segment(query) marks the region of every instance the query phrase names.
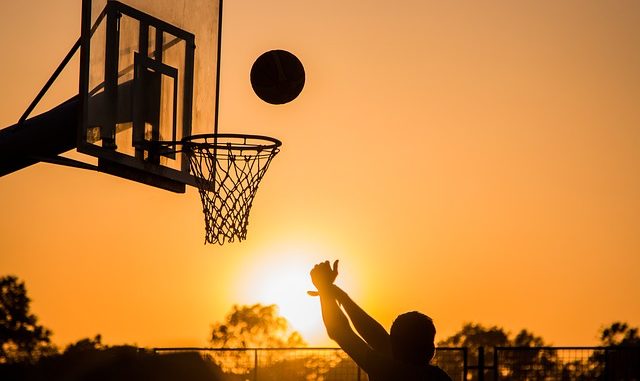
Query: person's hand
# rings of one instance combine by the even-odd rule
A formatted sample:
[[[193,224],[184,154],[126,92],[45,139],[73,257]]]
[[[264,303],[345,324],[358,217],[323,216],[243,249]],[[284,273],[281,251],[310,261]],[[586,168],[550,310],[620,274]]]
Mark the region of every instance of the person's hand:
[[[333,264],[333,269],[328,261],[323,262],[314,266],[310,273],[314,285],[318,291],[313,291],[308,291],[307,293],[312,296],[317,296],[319,291],[328,290],[333,284],[338,274],[338,266],[339,260],[335,260]]]

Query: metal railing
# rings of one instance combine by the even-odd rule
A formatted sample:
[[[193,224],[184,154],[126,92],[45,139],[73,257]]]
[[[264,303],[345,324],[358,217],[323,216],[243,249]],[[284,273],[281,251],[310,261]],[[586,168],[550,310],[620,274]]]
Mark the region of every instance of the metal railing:
[[[438,348],[432,363],[441,367],[456,381],[584,381],[588,380],[607,381],[640,381],[640,347],[481,347],[474,350],[463,348]],[[355,364],[342,350],[335,348],[284,348],[270,349],[258,348],[244,349],[184,348],[155,348],[155,353],[188,352],[197,352],[203,357],[217,364],[224,374],[223,381],[368,381],[366,373]]]
[[[494,380],[510,381],[527,380],[574,380],[579,381],[584,380],[623,381],[640,380],[640,347],[496,347],[493,354],[493,364]]]
[[[154,348],[155,353],[197,352],[203,357],[212,361],[220,367],[224,374],[224,381],[369,381],[366,373],[353,362],[345,352],[336,348],[236,348],[232,349],[206,348]],[[438,348],[436,355],[432,363],[441,367],[456,381],[464,381],[467,376],[467,348]]]
[[[483,381],[487,380],[500,381],[584,381],[588,380],[607,381],[640,381],[640,347],[491,347],[485,348],[481,347],[470,353],[468,361],[472,364],[468,366],[468,381]]]

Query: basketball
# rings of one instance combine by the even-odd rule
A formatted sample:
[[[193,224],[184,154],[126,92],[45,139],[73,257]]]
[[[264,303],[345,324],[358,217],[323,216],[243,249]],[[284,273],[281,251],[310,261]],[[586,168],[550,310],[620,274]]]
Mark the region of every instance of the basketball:
[[[250,79],[253,90],[260,99],[268,103],[276,105],[284,104],[293,101],[301,92],[305,83],[305,73],[303,65],[297,57],[291,53],[283,50],[271,50],[263,54],[257,58],[252,67],[250,75]]]

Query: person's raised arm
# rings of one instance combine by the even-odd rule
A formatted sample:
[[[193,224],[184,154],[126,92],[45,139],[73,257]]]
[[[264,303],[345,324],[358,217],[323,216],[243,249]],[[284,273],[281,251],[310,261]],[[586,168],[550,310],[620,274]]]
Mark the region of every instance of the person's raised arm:
[[[348,320],[339,306],[336,300],[332,284],[337,274],[334,263],[334,269],[332,270],[328,262],[324,262],[315,266],[311,272],[312,280],[318,291],[320,297],[323,321],[328,334],[331,339],[337,342],[344,351],[361,367],[366,371],[370,368],[367,360],[372,349],[357,335],[352,330]]]
[[[333,269],[324,269],[328,272],[326,282],[330,285],[332,294],[338,302],[343,307],[360,336],[374,349],[383,353],[387,354],[391,353],[390,337],[384,327],[368,314],[348,296],[349,295],[337,286],[333,284],[338,274],[338,266],[339,262],[337,259],[333,265]],[[309,292],[310,295],[317,296],[318,292]],[[328,267],[328,262],[323,265]]]
[[[337,286],[333,285],[336,300],[342,305],[354,326],[357,331],[370,346],[377,351],[387,354],[391,354],[391,349],[390,336],[383,326],[368,314],[348,296],[349,295]]]

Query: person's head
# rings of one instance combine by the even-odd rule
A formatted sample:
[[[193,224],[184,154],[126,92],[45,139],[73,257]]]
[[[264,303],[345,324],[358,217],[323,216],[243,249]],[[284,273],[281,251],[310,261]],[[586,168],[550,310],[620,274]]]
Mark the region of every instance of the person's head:
[[[419,312],[414,311],[399,315],[393,323],[390,332],[391,344],[394,358],[400,361],[417,365],[426,364],[432,359],[435,353],[435,347],[434,342],[436,330],[431,318]]]

